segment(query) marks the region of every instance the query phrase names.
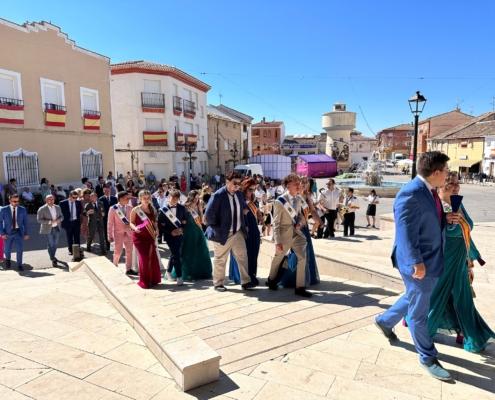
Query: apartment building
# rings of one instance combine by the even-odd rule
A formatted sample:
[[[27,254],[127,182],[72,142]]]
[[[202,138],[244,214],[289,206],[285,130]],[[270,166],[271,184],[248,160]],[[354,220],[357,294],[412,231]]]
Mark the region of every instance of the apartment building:
[[[260,122],[252,125],[252,142],[253,156],[267,154],[281,154],[281,145],[285,139],[285,126],[283,122],[278,121],[268,122],[264,119]]]

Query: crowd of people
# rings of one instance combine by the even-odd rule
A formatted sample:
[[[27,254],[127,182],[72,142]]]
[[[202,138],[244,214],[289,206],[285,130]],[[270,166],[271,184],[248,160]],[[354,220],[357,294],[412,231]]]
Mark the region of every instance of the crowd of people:
[[[337,188],[333,179],[328,179],[325,189],[317,190],[315,180],[289,173],[280,183],[255,175],[247,177],[233,170],[218,179],[219,186],[213,191],[209,177],[191,175],[188,194],[184,174],[158,182],[154,174],[133,171],[126,176],[99,178],[95,188],[88,179],[83,179],[83,188],[71,189],[67,199],[57,199],[45,177],[40,184],[46,203],[37,211],[40,233],[46,237],[48,253],[53,266],[57,267],[56,251],[61,228],[65,229],[69,255],[84,239],[86,252],[93,252],[92,243],[97,241],[102,256],[113,246],[113,263],[117,266],[125,250],[126,274],[138,276],[137,284],[144,289],[152,288],[165,279],[183,285],[185,281],[212,279],[215,291],[224,292],[228,290],[224,283],[227,277],[245,290],[252,290],[260,285],[257,268],[262,235],[273,235],[275,250],[265,285],[271,290],[286,287],[294,288],[295,295],[309,298],[313,294],[307,288],[320,282],[312,239],[335,237],[337,226],[342,223],[344,236],[355,235],[355,212],[360,206],[352,188],[346,188],[345,193]],[[456,173],[447,173],[447,156],[437,152],[426,152],[418,160],[418,176],[401,190],[395,200],[396,237],[392,253],[393,266],[399,269],[406,288],[406,294],[374,322],[389,340],[397,339],[392,327],[402,320],[410,329],[422,365],[435,378],[446,380],[451,376],[440,364],[431,337],[441,330],[456,331],[458,341],[469,352],[480,352],[495,336],[474,307],[472,286],[474,261],[484,263],[471,238],[473,223],[463,205],[454,211],[451,198],[459,193],[459,179]],[[6,267],[10,269],[12,245],[16,247],[18,268],[22,271],[22,243],[29,238],[27,210],[19,205],[20,196],[17,192],[14,179],[9,188],[8,205],[0,209],[0,256],[5,242]],[[368,229],[376,228],[376,209],[380,199],[372,189],[364,199],[368,204],[366,215]],[[165,242],[170,252],[167,267],[162,264],[158,245]],[[213,244],[213,264],[210,257],[207,240]]]

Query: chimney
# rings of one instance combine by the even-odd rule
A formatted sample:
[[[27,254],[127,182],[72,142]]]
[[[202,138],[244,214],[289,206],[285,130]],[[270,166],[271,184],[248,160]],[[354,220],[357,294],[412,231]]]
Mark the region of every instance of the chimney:
[[[264,116],[262,122],[265,123],[267,122],[265,122],[265,118]]]

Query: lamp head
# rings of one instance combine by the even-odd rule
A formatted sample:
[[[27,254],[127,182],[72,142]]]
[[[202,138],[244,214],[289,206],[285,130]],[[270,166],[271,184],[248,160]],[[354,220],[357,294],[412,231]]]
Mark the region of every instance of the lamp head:
[[[420,94],[420,91],[417,91],[415,95],[414,95],[408,100],[411,111],[413,115],[418,116],[421,114],[425,106],[427,100],[424,96]]]

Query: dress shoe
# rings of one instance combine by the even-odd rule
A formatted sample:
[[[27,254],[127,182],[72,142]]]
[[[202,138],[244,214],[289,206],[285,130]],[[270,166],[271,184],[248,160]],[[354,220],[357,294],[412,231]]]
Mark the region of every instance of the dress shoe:
[[[214,289],[215,291],[222,292],[226,292],[227,290],[228,289],[224,287],[226,286],[220,285],[219,286],[215,286]]]
[[[392,340],[397,340],[397,336],[396,335],[393,331],[392,329],[387,328],[383,326],[378,323],[376,318],[375,318],[374,322],[376,326],[384,335],[387,339]]]
[[[7,269],[11,267],[11,260],[7,259],[5,260],[6,264],[6,267]]]
[[[91,253],[91,247],[89,246],[87,247],[86,248],[86,252]]]
[[[107,254],[108,253],[104,250],[101,252],[102,256],[106,256]]]
[[[295,292],[294,290],[295,295],[298,295],[306,298],[310,298],[312,297],[312,293],[308,291],[303,287],[299,287],[301,288],[295,288]]]
[[[72,253],[74,252],[70,251],[67,253],[72,256],[74,254]]]
[[[58,268],[57,260],[52,260],[52,267],[56,268],[57,266]]]
[[[266,283],[270,290],[274,290],[274,291],[278,290],[278,285],[275,281],[271,280],[270,279],[269,277]]]
[[[257,286],[251,282],[247,282],[249,283],[243,284],[241,286],[243,290],[250,290],[255,288]]]
[[[20,271],[24,271],[24,269],[22,265],[18,265],[18,270]]]
[[[126,271],[126,275],[138,276],[139,274],[131,269]]]
[[[421,365],[433,378],[438,379],[444,381],[448,381],[452,379],[448,371],[444,369],[436,358],[435,359],[427,363],[421,363]]]
[[[178,278],[177,279],[177,286],[182,286],[184,283],[183,279],[184,278],[180,277]]]

